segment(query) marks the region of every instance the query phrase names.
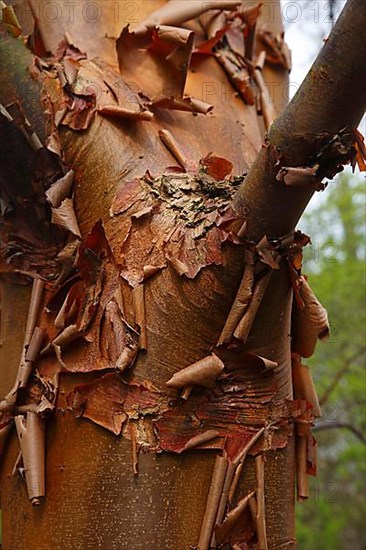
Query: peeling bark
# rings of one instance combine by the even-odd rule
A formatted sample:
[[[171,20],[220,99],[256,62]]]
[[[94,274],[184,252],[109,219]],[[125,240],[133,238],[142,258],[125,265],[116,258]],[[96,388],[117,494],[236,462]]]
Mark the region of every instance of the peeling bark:
[[[45,434],[44,421],[36,414],[32,412],[28,412],[25,419],[21,416],[15,416],[15,423],[20,443],[21,452],[28,492],[28,497],[33,505],[40,505],[40,498],[45,496]]]
[[[37,35],[43,35],[33,76],[43,81],[43,101],[48,115],[47,139],[39,133],[51,154],[59,157],[51,176],[38,172],[33,181],[42,202],[41,221],[57,221],[67,230],[53,239],[54,273],[45,262],[39,275],[49,280],[39,327],[46,329],[47,342],[23,400],[16,397],[14,405],[30,499],[43,497],[44,443],[41,433],[47,412],[54,408],[58,396],[56,414],[50,420],[47,467],[52,478],[75,490],[68,496],[67,509],[52,484],[42,514],[31,516],[32,528],[17,533],[16,546],[31,546],[34,526],[45,544],[51,531],[56,543],[67,547],[90,545],[90,528],[95,525],[104,545],[124,548],[177,548],[198,544],[199,549],[227,540],[234,549],[258,538],[257,548],[266,549],[293,545],[293,425],[295,424],[299,498],[306,495],[306,475],[316,470],[315,444],[310,431],[317,402],[309,380],[303,373],[296,379],[297,400],[293,401],[289,336],[293,289],[298,303],[310,307],[297,284],[305,284],[301,274],[301,239],[291,234],[307,184],[354,157],[355,134],[328,127],[306,159],[273,149],[281,118],[270,126],[269,145],[261,154],[267,155],[254,191],[253,181],[259,175],[254,166],[233,203],[231,201],[261,142],[254,94],[258,94],[265,123],[269,127],[273,119],[262,77],[281,66],[283,82],[290,65],[283,38],[275,27],[272,34],[262,32],[259,6],[236,12],[237,3],[172,2],[153,13],[151,2],[138,3],[143,16],[137,27],[118,29],[113,14],[105,13],[93,32],[79,18],[63,27],[38,20],[30,43],[37,47]],[[209,74],[216,86],[228,86],[232,102],[199,97]],[[286,202],[288,218],[278,206],[284,188],[302,199]],[[22,276],[35,272],[30,261],[9,268]],[[4,476],[15,455],[12,439],[4,463]],[[5,501],[10,502],[18,479],[5,486]],[[272,502],[280,502],[289,513],[278,519]],[[315,336],[323,336],[325,315],[318,304],[316,324],[321,316],[321,328]],[[10,428],[12,416],[2,416],[2,438]],[[15,516],[20,526],[25,521],[20,497]],[[185,28],[178,26],[211,10],[206,20],[192,21]],[[83,510],[79,488],[92,503]],[[6,115],[3,122],[8,135],[15,131]],[[71,414],[93,421],[74,424]],[[34,347],[27,347],[29,361],[37,356]],[[258,185],[269,168],[269,184]],[[265,49],[253,70],[251,59]],[[63,527],[72,514],[70,536]],[[12,519],[4,518],[8,538]],[[24,142],[24,158],[33,157]],[[109,484],[110,499],[105,496],[104,482]],[[96,94],[90,83],[98,84],[101,94]],[[120,521],[110,512],[118,507]],[[53,59],[41,59],[49,51]],[[110,47],[117,40],[117,53]],[[114,433],[105,435],[100,426]],[[137,83],[135,89],[124,78]],[[75,172],[74,190],[70,182]]]

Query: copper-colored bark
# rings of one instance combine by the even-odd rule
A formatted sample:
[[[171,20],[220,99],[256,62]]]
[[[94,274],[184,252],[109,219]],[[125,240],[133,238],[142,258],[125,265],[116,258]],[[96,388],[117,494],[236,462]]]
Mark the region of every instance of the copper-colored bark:
[[[4,544],[9,546],[11,537],[17,547],[32,547],[36,536],[38,545],[68,548],[86,547],[96,540],[106,547],[131,548],[183,548],[198,543],[205,549],[211,543],[215,522],[220,522],[232,471],[227,478],[228,458],[217,456],[222,468],[214,468],[215,454],[227,444],[232,457],[242,449],[254,428],[261,432],[271,413],[284,421],[276,450],[266,451],[266,482],[263,473],[262,455],[258,455],[255,468],[249,456],[237,488],[239,503],[257,489],[257,535],[264,549],[266,531],[269,547],[287,543],[294,547],[293,520],[294,451],[286,399],[292,399],[289,334],[292,294],[287,267],[283,262],[272,274],[266,292],[252,302],[256,309],[245,332],[245,347],[216,351],[226,368],[212,389],[194,388],[186,401],[163,402],[167,408],[153,424],[140,417],[138,392],[157,395],[169,398],[165,383],[183,369],[209,356],[223,329],[243,273],[244,259],[240,242],[217,247],[218,234],[226,230],[211,225],[208,233],[217,237],[216,244],[197,260],[198,270],[189,271],[193,246],[187,246],[184,258],[159,256],[160,262],[140,262],[151,257],[146,235],[135,229],[157,214],[158,200],[129,215],[114,208],[123,195],[140,187],[143,176],[147,185],[159,185],[158,177],[168,166],[173,173],[196,166],[211,153],[224,157],[224,173],[239,176],[251,165],[263,139],[255,110],[238,98],[214,56],[202,56],[192,71],[176,63],[177,88],[190,98],[155,98],[154,117],[149,121],[103,116],[92,101],[79,102],[85,113],[58,114],[58,122],[68,122],[60,132],[63,153],[76,173],[75,210],[83,241],[95,239],[95,222],[103,219],[115,264],[108,252],[98,258],[104,267],[90,283],[86,247],[78,254],[81,277],[73,291],[82,303],[74,324],[71,299],[57,319],[56,333],[52,328],[49,334],[59,365],[51,354],[43,356],[39,367],[50,381],[62,365],[73,374],[62,373],[57,414],[48,422],[47,457],[48,495],[40,510],[28,511],[20,478],[4,481],[3,499],[11,514],[4,514]],[[121,29],[114,12],[103,9],[100,20],[93,26],[78,16],[72,21],[39,21],[46,49],[53,52],[66,29],[66,39],[90,57],[103,56],[102,65],[87,61],[80,63],[84,74],[116,74],[103,63],[118,64],[111,37],[119,37]],[[192,35],[159,28],[155,37],[146,33],[167,54],[165,42],[183,40],[184,47],[169,51],[174,61],[188,60]],[[250,223],[239,222],[240,238],[263,236],[268,227],[260,216],[254,225],[252,212],[244,212]],[[118,351],[135,350],[128,365],[115,348],[123,332],[125,326],[135,345]],[[6,476],[19,451],[13,437],[5,457],[2,474]],[[77,413],[122,436],[118,439],[85,420],[72,418],[70,411],[62,412],[68,404]],[[135,257],[122,251],[121,235],[134,235]],[[146,20],[159,3],[138,2],[140,21]],[[265,65],[263,75],[286,82],[286,73]],[[114,367],[125,372],[99,377],[88,371]],[[268,237],[282,235],[282,217],[276,213],[278,223],[271,226]],[[256,288],[267,279],[258,255]],[[163,20],[153,21],[160,25],[175,25],[177,16],[168,12]],[[66,329],[70,347],[62,350],[57,339]],[[7,83],[3,93],[21,98],[21,92]],[[42,117],[36,100],[33,117],[37,127]],[[161,456],[151,452],[155,445],[179,454],[163,452]],[[269,21],[277,34],[279,3],[275,6],[276,20]],[[245,352],[261,359],[245,365]],[[287,512],[279,518],[274,511],[279,502]],[[156,401],[145,404],[150,414],[156,414]],[[191,26],[203,42],[202,28],[193,22]],[[159,130],[175,139],[160,143]],[[165,217],[154,219],[154,237]],[[27,56],[16,44],[15,49],[23,64]],[[253,536],[250,530],[231,542],[234,548],[241,537]],[[20,70],[15,87],[28,77]],[[197,116],[175,110],[176,106],[196,112]],[[130,419],[129,430],[122,431],[127,415]],[[95,346],[102,328],[101,349]],[[7,325],[4,340],[12,338]],[[281,107],[281,100],[275,99],[277,113]],[[86,128],[79,135],[71,129]],[[64,70],[71,77],[70,63]],[[288,67],[281,51],[282,66]],[[135,336],[142,351],[138,355]],[[211,116],[207,104],[214,106]],[[109,211],[113,201],[113,219]],[[21,332],[21,318],[16,327]]]

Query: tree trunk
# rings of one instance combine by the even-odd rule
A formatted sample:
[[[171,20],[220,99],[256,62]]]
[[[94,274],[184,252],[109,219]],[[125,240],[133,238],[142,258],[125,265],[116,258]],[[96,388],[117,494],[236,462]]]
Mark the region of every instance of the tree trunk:
[[[147,122],[98,115],[85,131],[78,132],[65,126],[59,128],[65,166],[75,171],[74,204],[84,250],[79,249],[79,277],[87,281],[83,293],[102,285],[99,309],[82,337],[90,335],[94,342],[78,339],[62,351],[63,368],[54,413],[46,418],[46,495],[37,507],[29,504],[29,491],[20,475],[11,475],[20,448],[15,432],[10,436],[2,464],[3,545],[5,549],[49,548],[162,549],[208,548],[213,535],[224,548],[294,548],[295,440],[290,338],[293,292],[288,264],[289,249],[276,247],[274,241],[259,249],[254,247],[264,236],[280,238],[292,231],[313,191],[313,182],[297,188],[275,180],[281,167],[311,167],[319,163],[314,182],[350,159],[354,146],[347,133],[335,150],[328,151],[334,135],[346,126],[356,126],[365,104],[365,89],[361,85],[366,10],[359,0],[351,0],[304,86],[270,130],[268,140],[255,161],[263,140],[263,123],[254,106],[246,104],[214,55],[195,54],[184,89],[185,95],[214,105],[207,115],[152,107],[154,118]],[[157,218],[157,202],[146,191],[138,210],[126,189],[138,194],[150,185],[162,192],[174,183],[180,165],[193,175],[204,157],[199,176],[213,191],[217,207],[230,208],[217,189],[225,188],[236,208],[226,231],[236,236],[246,220],[246,235],[221,244],[209,242],[211,226],[195,242],[207,244],[208,256],[195,258],[190,251],[163,258],[152,253],[146,240],[155,238],[153,251],[158,249],[170,211]],[[138,26],[163,2],[118,2],[109,10],[100,2],[100,16],[94,24],[84,1],[75,9],[78,13],[53,22],[37,13],[44,48],[53,53],[66,30],[73,44],[90,58],[101,57],[107,81],[109,66],[118,67],[114,41],[129,18]],[[4,35],[3,48],[7,53],[2,104],[18,99],[44,144],[50,130],[43,132],[43,109],[39,99],[44,73],[34,82],[25,70],[32,58],[20,42]],[[7,280],[3,284],[2,363],[10,366],[3,372],[1,393],[5,395],[12,388],[23,346],[30,291]],[[214,490],[220,493],[220,480],[257,433],[262,433],[248,453],[230,508],[255,491],[229,534],[222,516],[215,531],[208,518]],[[249,309],[255,307],[257,289],[264,288],[264,295],[247,337],[219,341],[244,272],[248,273],[253,257],[255,264]],[[113,328],[112,306],[118,305],[117,291],[125,307],[123,320],[138,333],[139,352],[132,366],[115,375],[116,363],[103,348]],[[214,383],[196,382],[187,400],[180,399],[177,389],[165,385],[175,374],[207,357],[225,369]],[[8,156],[3,159],[8,177],[18,185],[19,195],[29,196],[29,177],[13,167],[18,155],[31,155],[22,141],[15,154],[12,140],[20,139],[9,123],[3,122]],[[93,267],[85,252],[90,232],[101,241],[99,219],[108,241],[98,269],[104,273],[100,283],[88,279]],[[288,71],[281,65],[266,64],[262,72],[267,83],[273,83],[275,110],[281,112]],[[264,27],[277,34],[281,29],[279,4],[267,1],[256,29],[260,38]],[[238,193],[222,175],[224,161],[206,160],[210,152],[232,162],[234,177],[252,168]],[[37,358],[36,368],[50,383],[60,368],[54,353]],[[37,321],[52,341],[57,310],[51,302],[49,314],[42,310]],[[50,277],[42,306],[55,292],[46,257],[40,257],[38,268],[27,271]],[[212,11],[188,25],[204,41]],[[198,202],[194,175],[178,180]],[[53,234],[37,236],[46,250],[61,237]],[[77,400],[93,387],[98,390],[95,404]],[[198,435],[212,437],[188,451],[184,447]],[[177,25],[177,10],[165,16],[156,23]],[[158,203],[182,207],[173,192]],[[39,399],[21,396],[18,413]],[[26,29],[29,21],[22,2],[17,9]],[[334,117],[339,98],[350,106]],[[150,277],[140,274],[140,267],[155,266]],[[321,100],[321,113],[315,114],[314,95]],[[117,206],[122,203],[130,208],[119,214]],[[37,379],[30,379],[30,389],[38,388]],[[350,103],[349,89],[358,90]],[[262,111],[272,107],[263,99]],[[101,334],[99,351],[93,345]],[[123,76],[125,57],[119,59]],[[146,218],[154,225],[149,234]],[[17,263],[15,273],[25,275]],[[297,402],[310,400],[299,394]],[[262,50],[257,38],[256,54]],[[141,180],[147,170],[153,175]],[[189,236],[192,224],[184,228]],[[131,248],[124,246],[131,237]],[[213,178],[215,168],[221,175]],[[352,75],[349,62],[352,53]]]

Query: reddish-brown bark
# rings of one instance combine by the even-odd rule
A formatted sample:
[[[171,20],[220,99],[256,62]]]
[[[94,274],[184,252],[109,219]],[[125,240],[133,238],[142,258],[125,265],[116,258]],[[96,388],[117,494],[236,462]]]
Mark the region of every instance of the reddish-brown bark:
[[[59,143],[54,125],[48,145],[54,151],[61,146],[64,157],[49,173],[44,169],[31,182],[46,182],[50,190],[62,189],[62,197],[50,191],[47,198],[59,223],[74,235],[82,234],[73,278],[46,294],[47,309],[35,321],[46,329],[49,342],[37,364],[39,375],[13,409],[19,414],[42,416],[45,410],[56,408],[48,420],[46,459],[47,497],[37,508],[30,508],[20,477],[8,477],[18,452],[16,439],[11,437],[2,468],[5,548],[38,546],[42,548],[187,548],[198,544],[201,550],[216,542],[241,548],[294,547],[293,507],[295,466],[293,424],[298,421],[296,436],[299,498],[306,496],[306,474],[315,472],[313,457],[308,455],[314,404],[308,404],[309,383],[292,402],[290,331],[293,285],[301,319],[312,320],[321,336],[328,326],[320,306],[304,297],[300,286],[301,247],[307,239],[297,234],[283,236],[294,228],[298,206],[289,209],[288,217],[278,205],[293,159],[285,158],[286,174],[264,200],[262,191],[252,185],[253,170],[236,198],[237,213],[230,206],[238,176],[251,165],[262,142],[262,128],[251,100],[251,79],[233,69],[232,60],[242,59],[236,50],[238,37],[227,14],[228,48],[217,33],[217,17],[204,16],[201,28],[194,21],[189,32],[166,28],[184,21],[179,11],[151,14],[157,3],[139,2],[140,22],[153,20],[157,28],[121,36],[116,53],[111,45],[121,30],[112,14],[104,10],[96,26],[77,18],[61,25],[38,20],[44,50],[54,52],[65,29],[79,51],[65,44],[59,69],[43,66],[37,78],[43,82],[43,96],[54,120],[64,118]],[[47,222],[47,204],[41,201],[35,210],[37,218],[32,236],[38,250],[43,239],[44,250],[37,264],[30,255],[14,269],[56,278],[49,260],[62,239],[62,232],[39,237],[35,232]],[[282,42],[263,29],[259,20],[259,50],[265,42],[268,62],[255,70],[286,85],[288,57]],[[5,36],[3,46],[21,60],[19,72],[4,85],[5,102],[25,97],[21,84],[34,87],[23,67],[31,60],[21,46]],[[143,63],[145,74],[136,73],[132,105],[110,108],[126,69],[132,79],[135,63]],[[11,312],[10,303],[22,292],[5,282],[4,310],[20,335],[26,304]],[[205,50],[216,44],[216,58],[198,52],[187,75],[185,66],[195,30],[199,43],[214,37]],[[54,262],[60,268],[58,282],[64,281],[74,249],[71,236],[61,258]],[[11,353],[25,353],[20,341],[11,346],[11,328],[5,323],[6,358],[16,370]],[[234,321],[226,322],[246,264],[245,294],[238,293],[239,313]],[[244,10],[241,24],[246,25],[246,46],[253,56],[253,21]],[[30,119],[38,130],[42,117],[37,86]],[[79,76],[100,86],[100,105],[90,88],[82,94]],[[259,73],[256,80],[267,125],[271,117]],[[271,199],[279,223],[255,213],[258,205],[267,213]],[[71,166],[75,173],[74,200],[65,182]],[[144,54],[126,59],[137,38]],[[354,139],[342,157],[335,156],[336,164],[350,159]],[[5,123],[4,135],[20,139],[9,121]],[[155,95],[173,81],[174,102],[169,94]],[[277,32],[279,4],[268,24]],[[16,170],[20,195],[29,191]],[[262,165],[273,174],[272,156]],[[177,62],[170,65],[158,58],[164,54]],[[155,66],[161,67],[160,80],[153,81]],[[70,85],[61,89],[60,70]],[[149,101],[135,92],[148,89]],[[349,120],[352,125],[358,116],[358,106]],[[13,58],[4,67],[11,75]],[[336,131],[332,126],[322,147]],[[275,108],[279,111],[282,100],[275,97]],[[60,92],[53,102],[52,86]],[[234,464],[243,472],[235,478]],[[358,0],[350,0],[351,14]],[[39,158],[25,149],[25,157]],[[28,498],[42,497],[28,490]],[[12,376],[3,385],[7,393]],[[78,227],[72,214],[73,199]],[[122,77],[117,72],[118,53]],[[182,168],[197,174],[184,175]]]

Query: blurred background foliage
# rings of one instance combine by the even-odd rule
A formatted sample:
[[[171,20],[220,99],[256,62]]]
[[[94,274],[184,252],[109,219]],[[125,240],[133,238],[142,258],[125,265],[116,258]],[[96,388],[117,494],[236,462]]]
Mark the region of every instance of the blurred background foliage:
[[[365,180],[363,176],[344,173],[337,178],[309,209],[300,222],[300,228],[312,237],[312,244],[305,249],[303,271],[308,275],[311,286],[328,311],[332,332],[330,339],[324,343],[320,343],[314,356],[305,362],[311,366],[323,412],[322,418],[318,421],[314,434],[318,441],[318,476],[311,479],[311,496],[308,501],[297,504],[297,534],[299,550],[366,550],[365,518],[366,514],[365,482],[366,478],[366,423],[365,330],[366,324],[365,287]]]

